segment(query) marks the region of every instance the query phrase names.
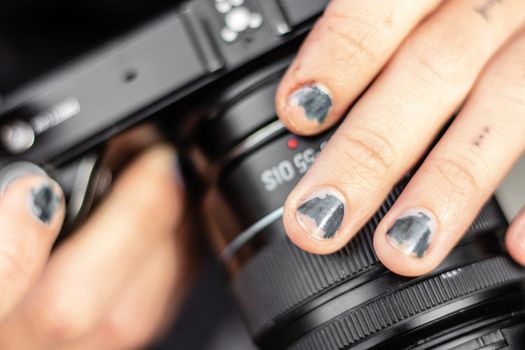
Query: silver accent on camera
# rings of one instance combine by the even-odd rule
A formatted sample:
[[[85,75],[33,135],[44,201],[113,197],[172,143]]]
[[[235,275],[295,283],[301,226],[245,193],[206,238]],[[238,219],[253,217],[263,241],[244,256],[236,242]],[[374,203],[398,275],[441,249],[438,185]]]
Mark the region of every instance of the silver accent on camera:
[[[220,13],[224,15],[224,22],[225,26],[221,29],[220,34],[221,38],[226,42],[232,42],[236,40],[240,34],[250,29],[256,29],[262,26],[263,22],[263,18],[262,14],[250,10],[248,7],[244,6],[244,0],[214,0],[216,10]]]
[[[266,215],[237,235],[224,249],[220,254],[220,258],[223,262],[227,262],[245,245],[266,228],[278,220],[282,218],[283,212],[283,206]]]
[[[35,138],[35,132],[31,125],[25,121],[19,120],[15,121],[3,126],[0,130],[0,138],[4,147],[12,154],[18,154],[23,152],[29,149],[34,144]]]
[[[238,35],[238,33],[226,27],[223,27],[221,31],[221,36],[224,41],[228,42],[232,42],[237,39]]]
[[[60,124],[77,115],[80,111],[80,102],[74,97],[70,97],[52,106],[48,109],[32,117],[26,121],[21,119],[15,120],[1,127],[0,132],[0,139],[5,149],[12,154],[18,154],[28,150],[33,146],[36,136]]]

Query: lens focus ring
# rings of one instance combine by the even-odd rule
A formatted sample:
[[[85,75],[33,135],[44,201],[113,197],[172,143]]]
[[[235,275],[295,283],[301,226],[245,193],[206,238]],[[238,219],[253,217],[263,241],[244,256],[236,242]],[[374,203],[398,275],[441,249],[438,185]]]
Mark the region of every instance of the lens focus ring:
[[[285,324],[297,314],[304,314],[332,298],[337,297],[337,289],[344,285],[344,290],[338,293],[345,293],[361,284],[365,284],[376,279],[387,272],[379,262],[373,250],[372,237],[377,225],[402,191],[403,186],[398,186],[391,193],[377,213],[361,231],[348,245],[338,252],[330,255],[316,255],[305,252],[298,248],[285,237],[281,222],[277,222],[267,228],[262,234],[281,232],[282,236],[273,240],[249,261],[232,278],[233,288],[244,312],[250,331],[264,344],[268,338],[279,339],[272,330],[285,328],[276,326],[276,324]],[[484,232],[491,232],[505,226],[496,203],[490,202],[482,211],[466,235],[476,236]],[[502,253],[498,245],[491,245],[492,255]],[[464,252],[460,255],[470,261],[475,260],[473,254]],[[484,249],[484,254],[490,254],[489,249]],[[333,293],[332,297],[327,295]]]

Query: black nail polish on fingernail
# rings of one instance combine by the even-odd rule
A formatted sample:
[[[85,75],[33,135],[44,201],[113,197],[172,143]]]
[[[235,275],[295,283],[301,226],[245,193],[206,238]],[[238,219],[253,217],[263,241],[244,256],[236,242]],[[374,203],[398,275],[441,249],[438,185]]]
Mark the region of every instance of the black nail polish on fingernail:
[[[3,168],[0,172],[0,195],[4,194],[9,185],[16,181],[16,180],[26,176],[47,176],[46,172],[35,164],[27,162],[15,162]]]
[[[289,103],[303,108],[306,118],[312,121],[317,121],[320,125],[324,122],[332,105],[332,100],[327,90],[320,86],[315,85],[311,86],[304,86],[295,91],[289,98]]]
[[[32,188],[30,191],[30,195],[29,208],[32,215],[45,224],[49,224],[58,210],[61,204],[62,196],[57,194],[51,184],[44,184],[40,186]]]
[[[330,191],[322,191],[310,197],[297,208],[296,214],[296,218],[299,224],[309,233],[314,237],[318,239],[330,239],[334,237],[339,229],[343,220],[344,214],[344,203],[338,196]]]
[[[399,217],[389,229],[386,234],[389,242],[397,249],[407,255],[415,256],[419,258],[423,257],[428,248],[433,235],[435,233],[436,225],[435,221],[430,214],[423,210],[414,209]]]

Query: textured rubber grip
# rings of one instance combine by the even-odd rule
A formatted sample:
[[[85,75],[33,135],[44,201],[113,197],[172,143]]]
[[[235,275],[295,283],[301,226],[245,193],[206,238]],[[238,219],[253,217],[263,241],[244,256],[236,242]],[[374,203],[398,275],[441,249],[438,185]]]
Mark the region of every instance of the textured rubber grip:
[[[232,285],[238,300],[245,313],[248,326],[252,332],[256,333],[272,325],[279,317],[295,307],[334,286],[365,271],[378,264],[378,260],[373,250],[372,235],[380,219],[391,206],[401,191],[401,188],[396,188],[389,196],[376,215],[350,243],[335,254],[327,255],[316,255],[308,253],[298,248],[285,236],[281,220],[265,229],[270,235],[281,231],[281,236],[262,249],[245,264],[232,279]]]
[[[525,271],[517,266],[506,256],[500,256],[481,261],[437,275],[420,282],[401,289],[368,302],[356,308],[350,310],[306,335],[287,349],[294,350],[339,350],[346,349],[353,344],[371,335],[394,325],[413,316],[437,307],[453,300],[500,285],[516,281],[525,277]]]
[[[349,244],[339,251],[330,255],[316,255],[307,253],[297,247],[286,238],[281,220],[266,228],[261,234],[280,234],[279,238],[272,240],[268,245],[261,248],[232,278],[232,285],[250,331],[255,335],[260,334],[269,329],[294,310],[335,288],[350,281],[354,282],[359,276],[368,281],[384,271],[373,250],[372,239],[375,229],[382,218],[393,204],[403,189],[403,185],[394,188],[378,211]],[[497,204],[490,201],[483,209],[469,230],[468,234],[492,231],[504,227],[506,223]]]

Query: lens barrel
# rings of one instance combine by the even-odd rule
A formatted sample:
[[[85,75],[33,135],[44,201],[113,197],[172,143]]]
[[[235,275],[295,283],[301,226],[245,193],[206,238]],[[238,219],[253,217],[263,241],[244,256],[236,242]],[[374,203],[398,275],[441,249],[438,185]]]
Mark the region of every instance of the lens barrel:
[[[208,165],[203,172],[210,187],[205,199],[205,209],[217,248],[230,274],[232,288],[252,337],[260,349],[451,349],[462,350],[485,349],[525,349],[525,271],[514,263],[505,252],[501,239],[507,223],[496,201],[492,199],[484,207],[462,240],[439,267],[430,274],[417,278],[406,278],[394,274],[381,265],[373,249],[372,236],[378,223],[393,204],[409,180],[409,176],[401,180],[393,189],[377,212],[348,245],[332,255],[317,255],[306,253],[292,244],[286,236],[281,219],[282,207],[287,195],[312,163],[331,135],[332,131],[316,137],[300,137],[290,134],[276,118],[273,105],[275,89],[286,63],[278,62],[228,88],[233,93],[222,93],[220,100],[214,102],[214,111],[197,130],[195,138],[201,159],[205,159]]]

